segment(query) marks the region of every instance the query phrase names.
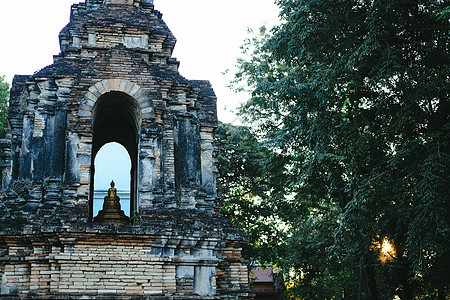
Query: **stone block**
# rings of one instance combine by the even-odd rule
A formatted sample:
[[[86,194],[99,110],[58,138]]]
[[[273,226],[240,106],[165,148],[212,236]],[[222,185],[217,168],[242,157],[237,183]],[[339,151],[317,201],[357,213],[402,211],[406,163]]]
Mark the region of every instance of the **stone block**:
[[[153,9],[152,0],[87,0],[73,6],[70,22],[60,33],[62,55],[55,57],[54,64],[43,69],[34,76],[20,76],[15,79],[11,92],[10,117],[11,131],[0,145],[5,153],[3,175],[8,172],[5,188],[6,203],[14,203],[14,207],[0,207],[0,215],[5,220],[24,220],[20,222],[0,222],[0,235],[9,237],[14,234],[17,241],[8,241],[8,247],[0,245],[3,266],[1,292],[11,293],[15,284],[22,295],[34,294],[50,298],[58,293],[74,298],[123,295],[130,298],[143,296],[170,297],[224,298],[226,289],[245,289],[246,269],[242,267],[239,244],[244,238],[221,217],[212,213],[217,202],[215,186],[216,163],[215,158],[214,130],[217,124],[216,98],[209,82],[188,80],[178,73],[178,62],[171,57],[176,40],[162,19],[161,14]],[[139,221],[135,224],[97,224],[92,222],[92,196],[89,188],[93,187],[94,155],[103,144],[112,140],[126,145],[133,165],[133,193],[131,202],[139,213]],[[215,272],[222,261],[228,267]],[[17,191],[9,188],[20,185],[24,191]],[[238,261],[228,266],[227,258]],[[222,247],[234,242],[222,253]]]

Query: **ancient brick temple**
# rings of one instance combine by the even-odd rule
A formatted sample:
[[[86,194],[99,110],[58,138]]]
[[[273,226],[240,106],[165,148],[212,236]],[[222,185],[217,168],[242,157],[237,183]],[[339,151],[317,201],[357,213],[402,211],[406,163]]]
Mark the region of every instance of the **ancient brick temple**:
[[[34,299],[100,299],[249,299],[247,263],[241,257],[241,248],[245,238],[217,213],[214,131],[217,125],[215,93],[208,81],[187,80],[178,73],[179,62],[171,57],[176,40],[162,19],[161,13],[155,10],[151,0],[88,0],[72,7],[70,23],[60,32],[61,53],[54,57],[54,63],[31,76],[15,76],[12,87],[9,112],[10,131],[0,145],[3,149],[2,178],[3,194],[0,204],[0,265],[1,295]],[[97,223],[93,212],[94,160],[100,148],[108,142],[117,142],[125,147],[131,159],[130,206],[131,221],[124,223]]]

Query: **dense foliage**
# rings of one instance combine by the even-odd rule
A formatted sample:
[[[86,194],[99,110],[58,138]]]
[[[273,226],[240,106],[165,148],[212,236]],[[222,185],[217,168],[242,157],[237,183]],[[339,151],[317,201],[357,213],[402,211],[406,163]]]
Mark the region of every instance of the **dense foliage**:
[[[0,137],[5,135],[6,132],[8,128],[8,123],[7,116],[8,112],[9,90],[9,83],[5,81],[5,77],[4,76],[0,76]]]
[[[272,251],[262,251],[257,259],[278,264],[290,278],[288,285],[291,295],[303,299],[353,298],[358,299],[392,299],[396,295],[403,299],[441,299],[450,294],[450,180],[450,122],[449,35],[448,5],[439,0],[276,0],[281,9],[281,24],[270,33],[262,30],[260,35],[248,40],[244,48],[247,57],[240,60],[235,86],[249,87],[252,97],[242,108],[242,116],[256,128],[253,133],[260,138],[266,156],[257,158],[264,168],[246,170],[243,193],[252,190],[252,172],[266,184],[251,201],[250,218],[254,220],[263,213],[282,226],[271,225],[270,230],[253,230],[253,244]],[[382,259],[383,242],[393,247],[387,258]],[[227,171],[231,178],[243,175]],[[252,222],[255,228],[264,223]]]
[[[248,128],[219,122],[216,132],[216,141],[219,147],[219,174],[217,182],[217,188],[221,204],[221,213],[227,216],[235,225],[240,227],[248,233],[250,238],[249,247],[244,249],[245,255],[255,261],[275,259],[276,255],[272,252],[270,245],[276,242],[278,232],[272,211],[268,203],[259,201],[265,198],[270,188],[267,176],[269,172],[265,169],[264,162],[269,159],[269,152],[262,148],[258,147],[258,141]],[[259,240],[264,236],[264,244]]]

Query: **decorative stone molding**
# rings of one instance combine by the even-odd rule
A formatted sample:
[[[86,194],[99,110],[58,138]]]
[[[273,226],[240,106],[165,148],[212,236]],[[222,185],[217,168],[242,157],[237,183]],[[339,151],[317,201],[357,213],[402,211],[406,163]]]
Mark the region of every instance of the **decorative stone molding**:
[[[215,180],[217,163],[214,131],[217,126],[217,100],[209,81],[188,80],[178,73],[179,62],[171,56],[176,40],[150,0],[87,0],[72,6],[71,21],[60,33],[61,54],[54,57],[54,63],[31,76],[16,76],[12,85],[9,110],[10,132],[0,142],[3,151],[1,168],[3,190],[0,196],[0,297],[35,299],[189,299],[253,299],[249,293],[247,261],[240,255],[247,236],[235,228],[218,212]],[[93,215],[95,158],[101,147],[109,142],[117,142],[125,147],[131,159],[130,202],[130,221],[123,224],[97,224]]]
[[[155,117],[154,104],[142,87],[128,80],[122,79],[105,79],[90,87],[81,101],[81,105],[78,111],[78,116],[85,118],[92,119],[93,109],[96,102],[101,96],[110,92],[123,92],[136,100],[140,107],[141,114],[140,119],[146,119],[153,120]]]

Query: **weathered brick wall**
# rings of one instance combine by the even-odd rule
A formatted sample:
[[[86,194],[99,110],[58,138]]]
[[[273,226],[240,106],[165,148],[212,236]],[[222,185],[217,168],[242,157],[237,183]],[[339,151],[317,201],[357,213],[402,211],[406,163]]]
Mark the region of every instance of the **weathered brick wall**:
[[[223,259],[219,266],[217,275],[218,275],[217,283],[219,288],[219,292],[224,293],[234,292],[239,291],[245,290],[249,285],[248,266],[248,262],[243,259],[241,255],[242,251],[242,243],[234,241],[226,244],[222,251],[222,255]]]
[[[73,5],[71,21],[61,32],[60,37],[62,51],[53,64],[32,76],[15,78],[11,96],[11,139],[4,144],[7,156],[3,168],[4,186],[16,193],[14,183],[22,181],[32,185],[27,195],[30,201],[53,200],[63,199],[66,204],[88,206],[91,193],[93,158],[101,145],[95,145],[95,110],[101,99],[114,97],[114,93],[130,98],[128,107],[135,107],[132,118],[137,125],[135,129],[140,149],[136,150],[137,145],[126,148],[130,155],[136,157],[136,189],[132,194],[134,208],[181,207],[213,210],[215,206],[215,161],[212,142],[214,129],[217,125],[216,98],[208,81],[188,81],[178,73],[178,62],[170,57],[176,40],[153,6],[137,0],[132,5],[120,4],[105,5],[101,0]],[[112,141],[119,141],[130,132],[120,133]]]
[[[174,294],[176,289],[175,272],[176,265],[168,264],[171,259],[152,254],[152,247],[147,243],[143,245],[142,240],[126,240],[126,235],[122,241],[117,238],[113,238],[109,241],[98,237],[82,243],[68,244],[62,244],[62,247],[54,247],[49,251],[41,251],[36,244],[31,248],[9,246],[10,263],[4,266],[4,271],[1,275],[5,278],[5,288],[13,289],[17,288],[21,295],[45,293],[68,295],[72,294],[77,295],[103,294],[122,295],[132,294],[145,295],[153,295]],[[22,255],[29,251],[30,255]]]
[[[49,233],[41,236],[3,236],[3,254],[0,260],[0,271],[2,294],[15,294],[23,296],[37,296],[41,294],[56,296],[67,295],[154,296],[170,295],[187,296],[202,295],[211,299],[220,299],[219,294],[239,296],[247,296],[243,292],[248,286],[248,278],[245,273],[246,269],[239,257],[240,249],[229,247],[220,252],[220,241],[214,238],[200,238],[176,236],[158,236],[123,234],[82,234],[78,233],[54,234]],[[225,255],[226,263],[220,263],[221,254]],[[219,263],[222,267],[215,271]]]
[[[0,257],[1,295],[18,295],[32,299],[67,297],[74,299],[87,297],[160,299],[249,299],[246,261],[241,258],[241,247],[245,237],[218,214],[216,187],[217,164],[214,131],[217,126],[216,97],[209,81],[186,79],[178,73],[179,62],[171,57],[176,40],[150,0],[87,0],[83,3],[73,5],[70,23],[60,33],[61,53],[54,58],[54,63],[31,76],[15,76],[11,92],[9,119],[12,129],[0,144],[3,149],[2,180],[4,190],[0,197]],[[133,224],[93,224],[94,158],[99,149],[108,142],[118,142],[125,147],[130,155],[132,164],[130,191],[131,213],[136,211],[138,218]]]

